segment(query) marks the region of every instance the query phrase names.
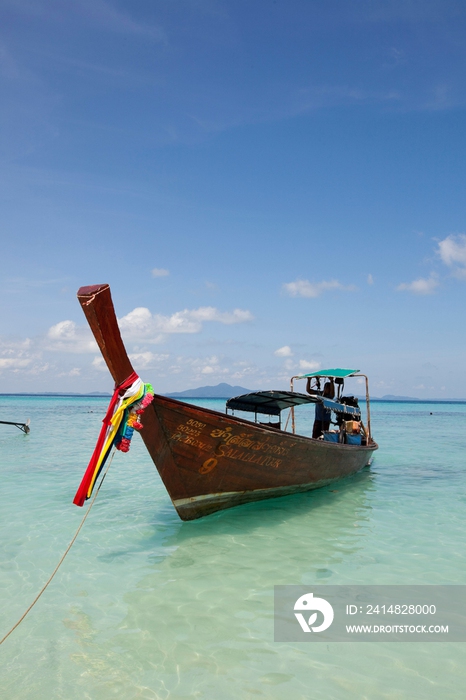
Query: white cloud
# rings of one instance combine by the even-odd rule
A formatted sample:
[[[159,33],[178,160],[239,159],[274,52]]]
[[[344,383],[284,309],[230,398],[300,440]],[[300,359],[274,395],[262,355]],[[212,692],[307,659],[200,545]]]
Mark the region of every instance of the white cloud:
[[[160,268],[153,268],[151,272],[152,276],[156,278],[158,277],[162,277],[169,276],[170,272],[166,269]]]
[[[108,370],[105,362],[103,358],[103,357],[98,356],[93,359],[92,364],[93,368],[98,370],[99,371],[103,371],[108,372]]]
[[[29,368],[33,362],[37,360],[40,356],[38,352],[33,352],[32,343],[31,339],[27,338],[23,340],[0,339],[0,372],[4,370],[9,370],[15,372],[21,369]]]
[[[236,309],[231,312],[221,312],[213,307],[202,307],[192,310],[186,309],[175,313],[170,316],[165,316],[158,314],[151,314],[150,310],[144,307],[138,307],[119,320],[120,329],[125,336],[132,339],[145,339],[151,342],[162,342],[163,334],[180,333],[198,333],[202,331],[203,323],[208,322],[218,322],[229,325],[253,320],[253,315],[247,310]]]
[[[209,321],[216,321],[228,325],[250,321],[255,317],[248,310],[235,309],[231,312],[221,312],[213,307],[200,307],[199,309],[191,311],[186,310],[178,313],[185,314],[189,317],[200,322]]]
[[[53,351],[60,351],[76,353],[96,352],[97,348],[96,343],[92,337],[90,330],[86,327],[79,327],[74,321],[66,320],[56,324],[49,329],[46,336],[45,349]]]
[[[27,374],[36,375],[40,373],[46,372],[50,370],[51,368],[50,364],[46,362],[46,363],[39,365],[34,365],[31,369],[27,371]],[[19,370],[14,370],[17,371]]]
[[[241,367],[241,369],[238,369],[231,374],[230,375],[230,380],[235,381],[239,381],[256,374],[257,372],[257,368],[255,365],[251,365],[245,361],[241,361],[234,364]]]
[[[293,282],[283,284],[283,290],[290,296],[298,297],[314,298],[319,297],[323,292],[335,290],[346,291],[353,291],[357,288],[353,285],[346,286],[335,280],[325,281],[314,283],[312,283],[307,280],[299,279]]]
[[[31,359],[25,358],[0,358],[0,370],[5,369],[18,369],[26,367],[31,363]]]
[[[0,354],[2,355],[16,353],[21,353],[30,349],[32,345],[32,342],[30,338],[27,338],[23,340],[9,340],[0,338]]]
[[[145,352],[139,353],[132,353],[128,356],[133,366],[137,369],[144,369],[152,365],[154,358],[154,354],[149,351]]]
[[[154,342],[161,342],[162,336],[157,334],[154,318],[149,310],[144,307],[137,307],[132,311],[118,321],[121,333],[130,338],[150,338]]]
[[[443,263],[452,268],[455,276],[462,278],[466,278],[466,234],[459,234],[455,235],[451,234],[438,243],[438,250],[437,252]]]
[[[289,357],[293,355],[293,354],[290,347],[286,345],[276,350],[274,353],[277,357]]]
[[[230,368],[223,366],[224,358],[216,355],[205,357],[177,357],[177,365],[170,367],[170,374],[178,372],[182,369],[189,372],[192,381],[198,381],[207,375],[211,375],[223,378],[226,375],[231,376]]]
[[[299,363],[299,367],[301,370],[305,370],[310,372],[319,370],[321,365],[319,362],[313,361],[300,360]]]
[[[81,374],[81,369],[79,368],[74,368],[69,371],[59,373],[57,376],[61,377],[68,376],[73,377],[82,375]],[[47,367],[48,369],[48,364]]]
[[[153,366],[158,363],[165,361],[169,358],[169,354],[155,354],[149,351],[143,352],[138,352],[130,354],[129,358],[134,367],[139,370],[142,369],[146,369]]]
[[[369,285],[373,285],[374,281],[372,274],[368,274],[367,281],[367,282]]]
[[[436,275],[433,272],[429,278],[420,278],[410,283],[402,283],[396,287],[397,291],[408,291],[415,294],[420,295],[428,295],[434,293],[436,289],[439,286],[439,282]]]

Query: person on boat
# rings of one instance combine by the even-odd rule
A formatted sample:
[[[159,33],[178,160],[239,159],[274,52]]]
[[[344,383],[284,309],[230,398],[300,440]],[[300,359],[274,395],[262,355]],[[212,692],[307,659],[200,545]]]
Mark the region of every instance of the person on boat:
[[[323,433],[323,431],[328,431],[330,426],[331,418],[331,410],[324,407],[323,403],[316,403],[315,412],[315,421],[314,421],[312,437],[315,439],[319,438]],[[307,393],[314,395],[319,395],[325,398],[334,399],[335,393],[335,388],[333,379],[326,382],[322,391],[321,392],[319,383],[317,389],[311,389],[311,378],[308,377],[306,389]]]

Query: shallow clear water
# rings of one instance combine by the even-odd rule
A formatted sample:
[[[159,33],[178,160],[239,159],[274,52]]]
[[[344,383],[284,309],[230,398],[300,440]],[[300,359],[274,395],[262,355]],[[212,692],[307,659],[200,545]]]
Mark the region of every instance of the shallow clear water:
[[[464,699],[466,683],[466,643],[354,643],[321,645],[273,643],[273,586],[277,584],[466,584],[465,524],[466,492],[466,404],[373,403],[373,433],[380,446],[371,468],[352,478],[318,491],[244,506],[189,523],[180,522],[139,437],[134,438],[130,453],[116,456],[95,505],[79,537],[58,574],[31,613],[0,648],[0,688],[2,700],[63,699],[70,700],[224,698],[343,700]],[[31,420],[31,432],[27,437],[14,427],[0,426],[0,457],[1,483],[0,638],[15,623],[53,570],[84,514],[71,503],[93,448],[107,401],[99,398],[0,397],[0,420]],[[204,399],[200,404],[223,410],[224,402]]]

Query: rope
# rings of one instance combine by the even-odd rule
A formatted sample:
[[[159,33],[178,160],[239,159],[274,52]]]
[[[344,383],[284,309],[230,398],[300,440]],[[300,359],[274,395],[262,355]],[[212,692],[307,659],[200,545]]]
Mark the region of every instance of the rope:
[[[99,485],[85,514],[76,532],[53,572],[33,601],[16,623],[0,641],[0,646],[8,638],[13,631],[17,628],[37,602],[51,582],[64,560],[76,540],[81,529],[91,510],[99,492],[112,461],[115,453],[114,450],[110,459]]]

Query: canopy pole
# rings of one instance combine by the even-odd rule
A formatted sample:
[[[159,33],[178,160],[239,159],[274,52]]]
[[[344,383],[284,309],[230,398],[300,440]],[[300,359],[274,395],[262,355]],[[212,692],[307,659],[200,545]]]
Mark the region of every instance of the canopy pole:
[[[292,429],[292,433],[295,434],[295,416],[294,407],[295,406],[291,407]],[[290,391],[294,393],[294,378],[297,378],[295,377],[291,377],[290,382]]]
[[[360,376],[365,378],[366,394],[366,399],[367,421],[367,444],[372,443],[371,426],[370,407],[370,401],[369,390],[368,377],[363,374],[353,375],[356,376]]]
[[[369,432],[368,439],[368,444],[372,443],[371,427],[370,404],[369,391],[368,378],[369,377],[365,376],[366,388],[366,396],[367,416],[367,420],[368,434]]]

